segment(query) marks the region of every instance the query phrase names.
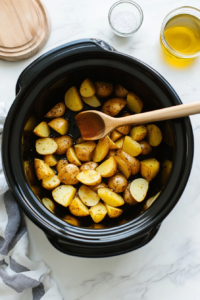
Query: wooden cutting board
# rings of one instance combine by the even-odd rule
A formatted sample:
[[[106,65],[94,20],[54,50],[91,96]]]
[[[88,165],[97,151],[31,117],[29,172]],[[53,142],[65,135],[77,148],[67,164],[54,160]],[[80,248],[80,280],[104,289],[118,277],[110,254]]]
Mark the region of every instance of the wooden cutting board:
[[[40,0],[0,0],[0,59],[11,61],[17,61],[25,59],[30,57],[36,54],[44,46],[48,39],[50,32],[50,19],[47,11],[44,7]]]

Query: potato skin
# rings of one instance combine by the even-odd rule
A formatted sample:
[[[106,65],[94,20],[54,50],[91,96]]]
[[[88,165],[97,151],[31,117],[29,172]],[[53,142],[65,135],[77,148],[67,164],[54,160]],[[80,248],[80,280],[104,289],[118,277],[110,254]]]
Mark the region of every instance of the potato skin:
[[[66,215],[62,220],[74,226],[80,226],[81,222],[80,224],[80,221],[73,217],[69,215]]]
[[[150,145],[155,147],[159,145],[161,143],[162,139],[162,133],[159,127],[153,124],[151,124],[147,126],[147,133],[148,131],[147,135],[148,141]]]
[[[47,118],[55,118],[62,117],[64,114],[66,110],[66,107],[64,103],[62,102],[61,102],[57,104],[44,116]]]
[[[80,144],[84,142],[86,142],[86,140],[84,140],[81,136],[76,139],[76,144]]]
[[[67,185],[74,185],[78,183],[79,182],[77,178],[76,178],[77,176],[80,172],[78,167],[72,164],[68,164],[59,171],[58,176],[59,180],[63,183]]]
[[[74,147],[76,155],[79,160],[84,162],[88,162],[92,160],[92,155],[94,150],[96,146],[95,142],[91,141],[87,141],[85,142],[74,146]]]
[[[106,114],[110,116],[114,116],[118,114],[125,106],[127,102],[125,99],[121,98],[113,98],[105,102],[103,106],[102,107],[101,111]]]
[[[117,174],[113,176],[108,179],[108,187],[112,190],[117,193],[119,193],[123,192],[126,188],[128,184],[128,182],[124,175],[120,174]]]
[[[54,138],[53,139],[57,144],[58,147],[55,153],[58,155],[61,155],[66,153],[69,147],[70,148],[73,144],[73,140],[70,136],[66,135],[63,136]]]
[[[116,129],[116,130],[124,135],[130,134],[129,133],[129,132],[131,129],[131,125],[124,125],[122,126],[121,126],[117,128]],[[122,114],[122,117],[130,116],[130,114],[129,113],[126,113]]]
[[[119,84],[115,87],[115,91],[114,92],[116,97],[122,98],[126,98],[129,92],[122,86]]]
[[[40,180],[51,176],[55,174],[53,170],[43,161],[39,159],[36,159],[35,157],[34,164],[35,170],[38,180]]]
[[[98,184],[93,186],[87,186],[95,192],[99,191],[98,190],[98,189],[106,187],[105,188],[108,186],[103,182],[102,182]]]
[[[139,142],[140,145],[142,150],[141,155],[148,155],[150,152],[151,154],[152,148],[147,141],[144,140]]]
[[[110,96],[112,94],[113,90],[113,84],[105,82],[97,81],[96,83],[95,81],[96,92],[96,96],[100,98],[104,98]]]
[[[137,174],[140,170],[140,161],[134,157],[130,156],[129,154],[122,150],[117,150],[116,153],[116,155],[120,157],[126,161],[130,164],[131,168],[132,175],[133,175]]]
[[[148,159],[141,161],[141,166],[140,170],[142,177],[146,179],[146,180],[150,182],[153,178],[155,178],[158,173],[160,169],[160,164],[156,159],[152,158]]]
[[[138,203],[132,196],[130,192],[130,189],[131,183],[129,183],[123,194],[123,198],[125,202],[126,203],[132,206],[138,204]]]
[[[87,162],[83,164],[80,168],[80,172],[87,170],[95,170],[98,166],[99,165],[95,162],[90,161],[92,162]]]
[[[58,161],[56,167],[57,172],[59,172],[64,166],[68,165],[68,163],[67,159],[62,159]]]

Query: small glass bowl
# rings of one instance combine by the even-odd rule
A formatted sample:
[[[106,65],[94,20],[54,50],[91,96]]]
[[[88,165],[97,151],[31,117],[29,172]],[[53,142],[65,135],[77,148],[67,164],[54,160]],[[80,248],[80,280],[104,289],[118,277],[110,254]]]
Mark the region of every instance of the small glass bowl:
[[[192,54],[184,54],[179,52],[172,48],[166,40],[164,34],[166,25],[173,17],[184,14],[194,16],[200,20],[200,10],[197,9],[193,7],[188,6],[184,6],[173,10],[167,15],[163,21],[161,28],[160,36],[160,40],[162,48],[163,48],[167,55],[169,55],[171,58],[185,60],[189,60],[194,58],[200,55],[200,51],[197,52]]]
[[[110,26],[114,33],[119,36],[123,37],[127,37],[132,35],[136,32],[138,31],[138,30],[141,26],[143,22],[144,16],[143,17],[143,12],[141,8],[138,4],[133,1],[129,0],[122,0],[114,3],[111,7],[109,11],[108,18]],[[135,28],[129,32],[122,32],[116,29],[113,24],[113,21],[116,15],[120,13],[121,12],[129,12],[134,14],[135,19],[136,23],[135,24]]]

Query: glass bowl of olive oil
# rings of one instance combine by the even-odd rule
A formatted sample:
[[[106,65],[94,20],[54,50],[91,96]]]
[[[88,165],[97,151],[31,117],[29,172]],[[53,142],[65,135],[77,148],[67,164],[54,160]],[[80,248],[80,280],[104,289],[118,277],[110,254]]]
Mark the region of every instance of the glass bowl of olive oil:
[[[176,9],[170,12],[165,18],[162,24],[160,38],[161,45],[164,50],[166,54],[175,59],[192,59],[200,55],[200,10],[189,6],[185,6]]]

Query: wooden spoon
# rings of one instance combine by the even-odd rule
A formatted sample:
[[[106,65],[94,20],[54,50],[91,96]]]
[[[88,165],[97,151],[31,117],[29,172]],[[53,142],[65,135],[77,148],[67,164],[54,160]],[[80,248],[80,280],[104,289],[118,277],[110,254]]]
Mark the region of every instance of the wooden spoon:
[[[187,104],[178,105],[149,112],[142,113],[124,117],[120,118],[114,118],[107,115],[101,112],[93,110],[79,113],[75,118],[76,121],[81,133],[83,139],[88,140],[96,140],[104,137],[110,132],[116,128],[123,125],[136,125],[153,122],[167,120],[184,117],[191,115],[200,113],[200,101],[196,102]]]

